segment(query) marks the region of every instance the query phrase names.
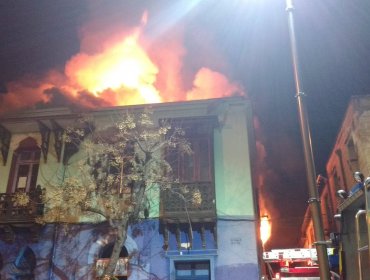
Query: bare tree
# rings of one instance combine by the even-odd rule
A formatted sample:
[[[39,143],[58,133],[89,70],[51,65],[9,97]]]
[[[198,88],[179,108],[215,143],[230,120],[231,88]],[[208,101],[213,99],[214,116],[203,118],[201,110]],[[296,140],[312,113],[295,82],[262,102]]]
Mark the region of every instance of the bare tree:
[[[164,120],[155,123],[151,112],[146,111],[138,113],[126,112],[119,115],[111,116],[111,121],[105,121],[104,125],[91,118],[84,118],[66,131],[66,141],[68,145],[74,145],[79,147],[79,152],[72,158],[74,162],[69,164],[74,170],[59,184],[51,184],[47,187],[45,213],[40,222],[78,223],[84,220],[96,223],[108,222],[116,234],[112,253],[107,267],[104,272],[104,279],[113,279],[114,270],[122,247],[127,237],[127,232],[129,224],[148,216],[148,194],[152,188],[161,189],[170,188],[175,181],[171,175],[171,167],[164,155],[166,150],[175,148],[179,153],[191,153],[190,146],[186,140],[182,129],[178,127],[172,127],[170,122]]]

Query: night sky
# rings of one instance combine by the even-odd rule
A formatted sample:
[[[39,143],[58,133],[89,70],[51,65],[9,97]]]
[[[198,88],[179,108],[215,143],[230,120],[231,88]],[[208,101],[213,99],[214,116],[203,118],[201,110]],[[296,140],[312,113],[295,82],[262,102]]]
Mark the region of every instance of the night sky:
[[[196,72],[203,66],[223,74],[232,82],[241,85],[252,102],[256,116],[256,138],[263,145],[266,155],[259,161],[265,174],[261,191],[265,196],[273,226],[273,236],[266,248],[296,247],[308,196],[298,121],[288,33],[287,17],[284,0],[269,0],[137,1],[129,0],[101,1],[72,0],[56,1],[43,0],[35,1],[5,0],[0,2],[0,103],[8,95],[9,84],[22,81],[31,87],[34,81],[41,80],[52,70],[63,72],[66,62],[83,49],[92,52],[97,50],[94,43],[139,25],[144,11],[148,11],[148,20],[144,30],[148,51],[154,56],[159,47],[165,46],[170,37],[180,51],[173,54],[178,56],[178,72],[182,77],[183,88],[189,88]],[[317,174],[325,174],[325,166],[351,95],[370,94],[370,0],[296,0],[294,12],[303,90],[308,96],[307,103]],[[28,94],[27,90],[17,92],[21,99]],[[62,105],[55,98],[52,105]]]

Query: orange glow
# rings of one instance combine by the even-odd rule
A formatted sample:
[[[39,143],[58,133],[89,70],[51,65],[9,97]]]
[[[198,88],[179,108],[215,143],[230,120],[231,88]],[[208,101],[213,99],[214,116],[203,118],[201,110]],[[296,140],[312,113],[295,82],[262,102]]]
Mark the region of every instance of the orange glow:
[[[64,72],[53,69],[45,73],[43,77],[15,81],[7,84],[7,93],[2,95],[0,105],[0,113],[12,110],[33,106],[34,104],[54,102],[58,107],[61,100],[63,105],[71,103],[86,107],[117,106],[204,99],[224,97],[234,95],[245,95],[241,86],[228,80],[226,76],[219,72],[201,66],[195,71],[190,72],[184,71],[186,49],[183,40],[184,29],[175,28],[169,33],[154,41],[143,38],[145,33],[143,31],[149,18],[147,13],[144,13],[138,26],[129,30],[114,30],[107,33],[90,28],[97,25],[87,23],[81,34],[81,51],[70,58],[65,64]]]
[[[262,244],[264,245],[270,237],[271,235],[271,224],[268,216],[266,215],[265,215],[261,217],[260,226],[260,232]]]
[[[104,91],[111,90],[114,92],[114,105],[136,104],[145,103],[156,103],[162,101],[158,91],[154,86],[158,69],[150,59],[143,48],[138,43],[138,38],[134,35],[130,35],[102,52],[94,55],[89,55],[81,53],[72,58],[68,63],[66,67],[66,73],[69,78],[78,88],[87,90],[97,97],[105,98],[112,98],[112,96],[107,96],[103,95]],[[126,94],[130,91],[129,98]]]

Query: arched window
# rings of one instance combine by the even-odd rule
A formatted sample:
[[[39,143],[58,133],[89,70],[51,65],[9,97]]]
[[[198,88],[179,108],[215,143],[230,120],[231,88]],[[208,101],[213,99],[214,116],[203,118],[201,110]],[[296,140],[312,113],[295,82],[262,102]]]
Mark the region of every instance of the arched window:
[[[28,272],[32,273],[36,266],[36,257],[32,249],[27,246],[21,249],[14,263],[17,268],[26,271],[30,271]]]
[[[103,247],[100,253],[100,258],[110,258],[111,255],[113,250],[114,245],[115,244],[111,243]],[[128,252],[125,246],[123,246],[120,253],[119,257],[122,258],[128,257]]]
[[[115,272],[114,273],[116,278],[120,280],[127,280],[128,270],[128,252],[125,246],[124,245],[121,249]],[[111,256],[113,249],[114,245],[115,244],[111,243],[103,247],[101,251],[100,252],[98,261],[97,266],[97,271],[99,276],[101,276],[100,267],[106,267],[108,263],[108,260]]]
[[[27,246],[21,249],[18,254],[17,258],[10,264],[10,268],[8,270],[8,275],[10,277],[5,279],[33,280],[35,279],[34,273],[34,270],[36,266],[36,257],[32,249]]]
[[[35,189],[39,167],[40,158],[41,150],[38,146],[36,140],[33,138],[29,137],[20,142],[18,148],[14,152],[12,162],[12,166],[8,183],[8,192],[12,193],[20,190],[23,191],[28,192]]]

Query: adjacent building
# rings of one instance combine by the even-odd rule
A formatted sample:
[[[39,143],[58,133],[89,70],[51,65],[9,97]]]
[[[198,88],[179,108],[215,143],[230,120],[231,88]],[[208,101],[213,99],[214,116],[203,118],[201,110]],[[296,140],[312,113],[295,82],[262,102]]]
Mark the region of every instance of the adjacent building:
[[[338,207],[343,201],[336,195],[337,191],[342,189],[349,193],[356,184],[353,176],[354,172],[359,171],[363,172],[365,177],[370,176],[370,159],[368,156],[370,153],[370,95],[363,96],[353,96],[350,101],[331,153],[326,165],[327,178],[324,179],[323,184],[318,185],[320,195],[322,219],[323,223],[325,238],[330,239],[330,233],[339,231],[338,224],[333,217],[338,211]],[[309,209],[307,208],[302,226],[301,245],[305,247],[310,247],[314,241],[313,227]]]
[[[340,250],[342,265],[341,264],[343,279],[366,279],[359,276],[369,275],[369,226],[370,212],[369,207],[370,201],[369,188],[361,182],[355,180],[354,173],[358,171],[362,172],[365,178],[370,176],[370,96],[366,95],[364,96],[353,96],[350,101],[331,154],[326,165],[327,177],[322,180],[322,184],[318,184],[319,189],[324,233],[326,240],[332,239],[334,243],[341,243]],[[301,244],[304,247],[312,247],[315,241],[314,238],[312,221],[309,209],[307,209],[302,227]],[[342,189],[349,197],[347,198],[338,196],[337,192]],[[358,223],[358,228],[356,228],[356,219]],[[362,265],[362,271],[358,270]]]
[[[193,150],[191,158],[173,167],[179,179],[187,184],[188,189],[195,188],[201,192],[202,198],[201,204],[196,207],[189,206],[185,209],[181,201],[165,192],[160,193],[156,203],[152,203],[149,217],[139,223],[130,225],[128,238],[121,251],[120,279],[166,279],[170,280],[191,279],[197,280],[246,279],[259,279],[257,226],[258,222],[251,169],[254,146],[251,105],[247,99],[240,97],[186,102],[154,104],[150,105],[155,119],[181,120]],[[49,109],[26,111],[0,118],[0,129],[1,162],[0,171],[0,277],[6,279],[96,279],[100,266],[109,253],[113,233],[107,224],[77,223],[69,226],[68,231],[60,224],[41,225],[36,222],[46,206],[41,200],[45,188],[50,180],[63,179],[66,172],[73,172],[75,167],[68,160],[78,156],[81,151],[65,142],[63,136],[65,129],[83,112],[66,108]],[[129,109],[142,110],[147,106],[132,106],[88,110],[98,119]],[[26,208],[14,203],[13,194],[20,191],[30,193],[31,201]]]

